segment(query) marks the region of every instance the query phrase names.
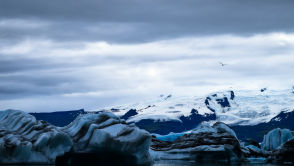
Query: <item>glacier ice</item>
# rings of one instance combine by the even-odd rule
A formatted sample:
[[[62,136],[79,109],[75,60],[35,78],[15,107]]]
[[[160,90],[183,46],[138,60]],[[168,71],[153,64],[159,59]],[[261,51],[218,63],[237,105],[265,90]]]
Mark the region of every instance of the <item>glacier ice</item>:
[[[261,154],[262,156],[263,153],[261,149],[253,145],[249,145],[245,147],[252,153],[257,154]]]
[[[56,127],[51,125],[46,122],[42,121],[37,121],[33,116],[20,111],[12,110],[0,111],[0,163],[54,163],[56,156],[62,155],[70,150],[73,144],[71,138],[65,133],[60,130]]]
[[[164,141],[170,141],[170,142],[174,141],[179,137],[184,135],[184,133],[168,133],[170,134],[166,135],[153,134],[156,138],[157,139]]]
[[[293,136],[292,132],[288,129],[283,129],[277,128],[272,130],[265,135],[263,141],[261,145],[262,149],[269,151],[275,150],[276,149],[283,144],[292,138],[293,138]]]
[[[268,90],[261,93],[260,91],[255,91],[240,90],[236,91],[225,91],[213,93],[206,96],[174,96],[165,101],[163,97],[143,101],[138,103],[118,106],[114,106],[102,109],[112,111],[115,107],[115,112],[113,111],[116,115],[121,116],[125,115],[131,109],[137,110],[136,114],[127,119],[127,122],[138,122],[145,119],[172,121],[180,120],[180,116],[188,117],[193,109],[197,110],[199,115],[209,115],[214,114],[216,115],[216,119],[230,125],[234,124],[245,125],[254,125],[270,121],[274,117],[282,111],[288,110],[292,110],[294,103],[294,96],[291,92],[291,90],[279,90],[281,91]]]
[[[237,137],[234,131],[228,126],[224,123],[220,122],[216,122],[213,126],[213,128],[215,128],[218,132],[223,133],[227,133],[233,136],[237,139]]]
[[[201,124],[191,131],[191,133],[195,134],[198,133],[213,132],[217,132],[217,130],[216,129],[211,127],[209,124],[210,123],[203,123]]]
[[[122,120],[113,114],[108,112],[103,113],[95,114],[88,114],[80,116],[67,126],[61,128],[59,129],[63,131],[71,136],[74,142],[73,148],[74,152],[94,152],[99,151],[102,149],[106,149],[109,151],[116,151],[126,153],[135,156],[139,164],[144,164],[150,162],[151,159],[149,153],[149,149],[151,138],[150,134],[146,131],[138,128],[133,125],[127,125],[124,120]]]
[[[124,120],[122,120],[113,114],[109,113],[88,114],[80,116],[66,127],[56,127],[44,121],[38,121],[31,115],[21,111],[12,110],[0,111],[0,163],[18,164],[19,163],[53,164],[54,164],[57,156],[62,156],[69,153],[93,153],[104,150],[117,152],[134,156],[138,164],[143,164],[150,163],[151,159],[149,153],[149,149],[151,138],[149,133],[136,127],[133,125],[127,125]]]
[[[175,141],[170,142],[159,140],[155,138],[152,139],[151,150],[150,150],[152,155],[155,160],[167,160],[181,159],[201,161],[206,161],[229,160],[240,160],[242,157],[242,153],[240,148],[240,144],[233,130],[232,130],[225,124],[221,122],[216,122],[212,127],[206,123],[202,124],[195,129],[190,132],[185,133],[183,136],[179,136]]]

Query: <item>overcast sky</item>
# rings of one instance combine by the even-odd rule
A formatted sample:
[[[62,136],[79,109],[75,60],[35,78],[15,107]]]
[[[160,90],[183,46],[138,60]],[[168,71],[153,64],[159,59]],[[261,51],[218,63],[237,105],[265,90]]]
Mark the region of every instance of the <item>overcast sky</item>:
[[[245,89],[252,90],[258,90],[264,87],[271,89],[289,89],[294,83],[294,0],[288,0],[181,0],[103,0],[49,0],[45,1],[37,0],[0,0],[0,110],[11,108],[32,112],[67,110],[83,108],[87,110],[93,110],[107,106],[139,101],[146,98],[156,97],[162,94],[189,95],[204,95],[215,91],[232,89],[237,90]],[[222,67],[219,62],[228,64]]]

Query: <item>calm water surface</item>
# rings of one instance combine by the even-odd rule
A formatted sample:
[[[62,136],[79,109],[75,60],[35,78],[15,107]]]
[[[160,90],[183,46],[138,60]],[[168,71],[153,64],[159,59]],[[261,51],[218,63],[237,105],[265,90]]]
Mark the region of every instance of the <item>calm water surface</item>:
[[[159,160],[161,161],[156,161],[151,165],[154,166],[289,166],[293,164],[274,164],[256,163],[230,163],[232,164],[224,163],[201,163],[189,161],[177,160]],[[3,166],[56,166],[54,165],[38,165],[34,164],[16,165],[8,165],[4,164],[6,165],[0,165]],[[96,165],[99,166],[104,166],[104,165]],[[110,165],[106,165],[105,166],[109,166]],[[81,165],[84,166],[86,165]]]
[[[162,161],[157,161],[151,166],[229,166],[227,165],[232,166],[288,166],[292,164],[274,164],[256,163],[230,163],[232,164],[224,163],[200,163],[188,161],[174,160],[164,160]]]

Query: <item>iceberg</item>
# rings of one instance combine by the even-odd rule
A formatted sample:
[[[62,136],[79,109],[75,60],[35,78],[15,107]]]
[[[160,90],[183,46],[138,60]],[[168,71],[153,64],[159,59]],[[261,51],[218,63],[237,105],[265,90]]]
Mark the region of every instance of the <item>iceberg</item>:
[[[117,157],[124,156],[128,157],[133,160],[132,163],[141,165],[151,163],[149,151],[151,136],[147,131],[140,129],[133,125],[129,125],[112,113],[107,113],[87,114],[78,116],[72,123],[64,127],[56,127],[44,121],[36,120],[34,116],[21,111],[14,110],[0,111],[0,164],[53,164],[65,162],[67,165],[73,157],[82,157],[86,155],[97,162],[100,161],[96,159],[102,159],[106,158],[112,160],[113,156]],[[102,154],[104,156],[98,156]]]
[[[277,128],[272,130],[265,135],[262,143],[261,146],[263,150],[271,151],[276,149],[283,144],[292,138],[294,137],[289,129],[283,129]]]
[[[44,121],[37,121],[33,116],[28,114],[21,111],[12,110],[0,111],[0,163],[7,163],[11,164],[20,163],[43,163],[50,164],[54,163],[56,157],[62,155],[67,152],[69,152],[73,144],[72,140],[69,135],[68,135],[57,128]]]
[[[156,137],[156,139],[163,141],[170,141],[170,142],[174,141],[179,137],[184,135],[184,133],[169,133],[168,135],[164,135],[154,134],[152,135]]]
[[[180,136],[175,140],[171,142],[167,141],[163,141],[155,138],[152,139],[151,149],[150,152],[155,160],[175,160],[179,159],[184,160],[194,160],[202,162],[203,161],[217,161],[222,160],[229,161],[234,160],[239,161],[243,158],[241,149],[240,144],[233,130],[232,130],[225,124],[221,122],[216,122],[212,127],[207,124],[202,124],[194,130],[189,133],[186,133],[182,136]]]
[[[60,128],[60,130],[68,134],[72,139],[74,143],[73,148],[74,153],[98,153],[104,150],[118,153],[127,154],[134,157],[139,165],[149,163],[151,160],[149,153],[149,148],[151,139],[151,135],[147,131],[140,129],[133,125],[127,125],[124,120],[122,120],[116,116],[112,113],[106,112],[95,114],[88,114],[80,116],[67,126]]]

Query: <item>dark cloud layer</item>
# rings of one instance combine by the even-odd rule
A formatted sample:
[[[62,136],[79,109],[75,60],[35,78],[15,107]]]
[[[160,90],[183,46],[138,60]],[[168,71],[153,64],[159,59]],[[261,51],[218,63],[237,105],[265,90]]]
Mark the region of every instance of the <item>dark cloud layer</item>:
[[[66,0],[61,1],[57,0],[46,1],[32,0],[22,1],[14,0],[0,1],[0,18],[4,20],[17,18],[37,22],[43,21],[48,25],[40,27],[35,27],[33,32],[29,30],[20,27],[8,29],[4,27],[0,28],[1,36],[8,38],[30,37],[34,36],[59,40],[103,40],[111,42],[143,42],[161,39],[166,39],[194,35],[204,35],[230,33],[246,35],[258,33],[282,31],[293,32],[294,6],[294,1],[290,0],[249,0],[245,1],[227,0],[223,1],[213,0],[186,0],[182,1],[170,0],[153,0],[149,1],[131,0],[126,1],[114,0],[103,1],[99,0],[74,1]]]

